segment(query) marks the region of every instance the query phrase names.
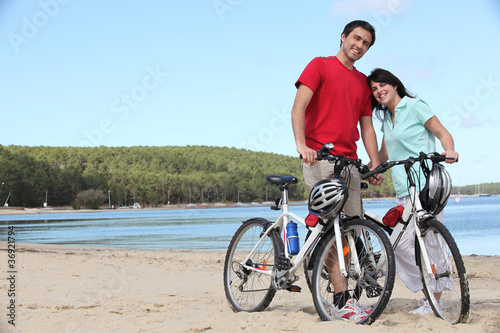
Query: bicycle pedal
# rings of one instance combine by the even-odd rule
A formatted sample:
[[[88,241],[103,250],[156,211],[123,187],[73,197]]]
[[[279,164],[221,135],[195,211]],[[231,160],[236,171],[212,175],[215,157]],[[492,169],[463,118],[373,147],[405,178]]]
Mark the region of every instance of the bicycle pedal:
[[[287,288],[285,289],[288,290],[290,292],[301,292],[302,288],[300,286],[294,285],[292,285]]]

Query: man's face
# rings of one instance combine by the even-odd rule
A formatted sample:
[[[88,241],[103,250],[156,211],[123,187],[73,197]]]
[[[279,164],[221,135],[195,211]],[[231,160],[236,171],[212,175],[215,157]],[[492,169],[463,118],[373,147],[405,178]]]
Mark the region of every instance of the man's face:
[[[342,50],[348,59],[354,62],[361,58],[366,52],[369,48],[372,41],[372,37],[370,32],[360,27],[356,27],[348,36],[343,35],[341,36],[342,44]]]

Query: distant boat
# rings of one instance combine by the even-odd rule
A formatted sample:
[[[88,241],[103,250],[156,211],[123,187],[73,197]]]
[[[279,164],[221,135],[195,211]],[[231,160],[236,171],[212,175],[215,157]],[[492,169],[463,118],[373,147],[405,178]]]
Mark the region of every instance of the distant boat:
[[[481,185],[483,185],[483,189],[482,191],[483,193],[480,192],[480,186],[479,183],[477,189],[478,189],[477,193],[478,191],[477,196],[480,197],[490,197],[491,195],[492,194],[488,194],[484,193],[484,184]]]
[[[460,192],[460,188],[458,191],[457,197],[455,197],[455,203],[459,203],[461,201]]]

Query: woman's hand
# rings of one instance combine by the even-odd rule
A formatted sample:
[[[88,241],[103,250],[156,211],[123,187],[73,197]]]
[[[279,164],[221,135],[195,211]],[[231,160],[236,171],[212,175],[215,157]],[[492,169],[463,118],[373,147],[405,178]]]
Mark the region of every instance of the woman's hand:
[[[383,182],[384,178],[382,174],[378,174],[373,177],[370,177],[368,180],[369,184],[377,186],[380,186]]]
[[[441,154],[447,157],[447,158],[453,158],[453,160],[449,159],[448,159],[444,162],[451,164],[454,163],[458,161],[459,154],[456,151],[452,150],[447,150]]]

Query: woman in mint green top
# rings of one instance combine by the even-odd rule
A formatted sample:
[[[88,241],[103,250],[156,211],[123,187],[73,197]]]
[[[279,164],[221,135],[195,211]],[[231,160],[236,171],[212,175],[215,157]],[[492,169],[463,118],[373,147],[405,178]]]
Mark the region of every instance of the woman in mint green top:
[[[447,163],[454,163],[458,158],[458,154],[455,150],[452,136],[441,123],[426,102],[411,95],[406,89],[401,81],[389,71],[381,69],[375,69],[367,79],[372,91],[372,103],[378,117],[383,121],[382,130],[384,134],[379,153],[380,163],[390,160],[401,160],[413,156],[418,156],[421,151],[428,153],[436,151],[435,137],[439,139],[445,151],[441,154],[454,158]],[[408,288],[415,293],[423,289],[419,271],[415,263],[415,230],[410,222],[395,251],[396,265],[398,274]],[[407,177],[403,166],[392,167],[392,176],[397,198],[396,205],[406,205],[409,199]],[[423,298],[419,303],[420,307],[410,312],[418,314],[424,314],[433,312],[427,300]],[[425,178],[422,174],[420,188],[425,185]],[[443,211],[435,217],[442,222]],[[440,293],[435,294],[436,299],[440,300]]]
[[[379,153],[379,159],[381,163],[390,160],[406,159],[410,156],[418,156],[420,151],[429,152],[436,152],[435,137],[439,139],[445,151],[443,154],[454,159],[446,161],[453,164],[458,158],[458,154],[454,149],[454,142],[452,136],[441,123],[427,104],[423,100],[416,98],[409,93],[399,79],[387,70],[376,68],[367,78],[368,82],[371,87],[373,96],[372,103],[377,115],[383,122],[382,129],[384,135]],[[402,166],[401,168],[393,167],[393,181],[395,185],[396,196],[400,198],[408,195],[406,175]]]
[[[412,156],[417,157],[420,151],[427,152],[436,152],[435,137],[430,130],[425,127],[425,123],[435,116],[433,112],[423,100],[404,96],[397,105],[394,112],[394,124],[391,116],[384,117],[383,121],[382,130],[384,134],[384,139],[385,149],[390,160],[402,160]],[[392,167],[392,177],[397,198],[399,198],[409,195],[407,181],[407,176],[403,165]],[[421,174],[420,181],[420,189],[425,185],[425,177]],[[385,160],[388,160],[386,155]]]

